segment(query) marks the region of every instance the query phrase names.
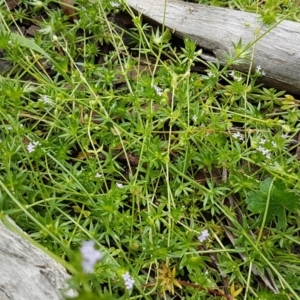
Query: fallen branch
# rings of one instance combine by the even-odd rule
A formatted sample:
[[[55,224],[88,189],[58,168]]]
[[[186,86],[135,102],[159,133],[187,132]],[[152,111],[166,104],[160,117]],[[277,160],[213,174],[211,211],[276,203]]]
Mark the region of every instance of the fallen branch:
[[[262,25],[258,15],[251,13],[228,9],[190,3],[174,0],[168,0],[165,5],[165,0],[149,0],[145,1],[137,0],[126,0],[128,5],[135,10],[149,18],[172,29],[179,37],[191,37],[201,48],[212,53],[204,58],[212,61],[217,60],[223,65],[226,59],[225,53],[234,53],[233,44],[237,44],[241,38],[244,46],[257,40],[250,49],[254,51],[252,70],[259,66],[265,71],[266,75],[261,81],[268,86],[287,91],[296,94],[300,94],[300,68],[298,68],[300,61],[300,53],[299,49],[300,41],[300,23],[285,20],[276,25],[268,32],[268,26]],[[240,71],[247,72],[250,66],[250,61],[247,63],[233,67]],[[254,36],[257,31],[259,36]]]

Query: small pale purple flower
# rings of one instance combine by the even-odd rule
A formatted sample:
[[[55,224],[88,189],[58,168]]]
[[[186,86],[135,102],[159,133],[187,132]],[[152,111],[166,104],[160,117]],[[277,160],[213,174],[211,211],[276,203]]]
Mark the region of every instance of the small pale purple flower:
[[[36,147],[40,144],[37,140],[36,142],[30,142],[27,146],[27,148],[26,146],[28,152],[30,153],[34,152]]]
[[[133,280],[128,271],[126,273],[122,275],[123,279],[124,279],[125,287],[128,290],[132,289],[135,282],[134,278]]]
[[[95,243],[92,239],[91,241],[84,241],[81,248],[82,262],[83,271],[86,273],[92,273],[94,269],[95,264],[100,260],[104,257],[103,256],[102,253],[94,248]]]
[[[201,243],[203,242],[209,237],[209,233],[207,229],[205,229],[205,231],[204,229],[198,237],[198,239]]]

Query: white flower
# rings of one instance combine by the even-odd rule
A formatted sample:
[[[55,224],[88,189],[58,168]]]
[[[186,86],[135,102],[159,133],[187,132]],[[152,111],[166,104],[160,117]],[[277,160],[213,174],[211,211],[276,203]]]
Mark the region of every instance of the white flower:
[[[50,26],[46,26],[45,28],[38,30],[40,33],[44,35],[47,34],[53,33],[54,28],[53,30],[52,26],[48,25]]]
[[[298,144],[298,141],[294,139],[289,141],[290,143],[291,144],[295,144],[293,145]]]
[[[278,147],[277,146],[276,142],[274,141],[271,142],[271,143],[274,148]]]
[[[214,77],[214,72],[213,74],[210,70],[207,74],[209,78]]]
[[[264,155],[267,150],[268,149],[266,149],[261,146],[260,146],[256,149],[259,151],[263,153]]]
[[[230,76],[235,80],[239,82],[243,79],[242,78],[241,76],[235,76],[235,71],[233,70],[229,73],[229,77]]]
[[[135,282],[134,278],[133,280],[129,273],[128,270],[126,273],[121,276],[123,277],[126,289],[128,290],[132,289]]]
[[[262,70],[261,66],[257,66],[256,69],[256,73],[257,73],[264,76],[266,75],[265,71]]]
[[[121,189],[122,188],[124,187],[122,183],[116,183],[116,186]]]
[[[27,148],[26,146],[28,152],[30,153],[34,152],[36,147],[40,144],[37,140],[36,142],[30,142],[27,146]]]
[[[270,152],[271,151],[260,146],[257,148],[258,151],[262,153],[262,154],[266,156],[266,158],[270,159],[271,157]]]
[[[285,139],[289,138],[289,135],[284,133],[283,134],[282,132],[281,137]]]
[[[163,92],[163,89],[155,85],[153,85],[154,90],[156,91],[157,95],[161,96]]]
[[[233,69],[229,74],[232,78],[233,77],[235,76],[235,73]]]
[[[113,1],[111,1],[110,4],[112,7],[116,7],[116,8],[120,7],[120,3]]]
[[[236,132],[231,135],[236,139],[240,139],[238,140],[242,141],[244,140],[244,137],[240,132]]]
[[[196,122],[198,118],[195,114],[192,118],[194,122]]]
[[[204,229],[198,237],[198,239],[201,243],[203,242],[209,237],[209,233],[207,229],[205,229],[205,231]]]
[[[35,149],[35,148],[34,144],[30,142],[27,146],[27,149],[29,153],[32,153]]]
[[[261,139],[259,142],[259,144],[264,145],[266,143],[266,139]]]
[[[40,100],[45,104],[49,105],[53,105],[54,104],[52,100],[46,95],[42,95]]]
[[[96,173],[95,177],[97,178],[101,178],[102,176],[102,174],[98,173]]]
[[[98,250],[94,249],[94,244],[96,243],[92,240],[90,241],[84,241],[81,248],[82,262],[83,271],[86,273],[92,273],[94,269],[94,267],[97,262],[98,261],[102,259],[103,257],[102,253]]]

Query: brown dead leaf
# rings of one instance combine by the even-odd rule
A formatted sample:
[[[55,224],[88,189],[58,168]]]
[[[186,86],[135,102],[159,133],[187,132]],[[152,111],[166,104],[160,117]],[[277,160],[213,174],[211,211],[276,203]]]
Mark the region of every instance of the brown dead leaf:
[[[16,8],[17,5],[18,7],[18,3],[19,1],[17,0],[7,0],[6,3],[10,11],[11,10],[12,10]]]
[[[61,3],[61,7],[64,13],[72,20],[78,19],[77,18],[74,7],[74,1],[72,0],[61,0],[60,3]]]
[[[34,36],[36,32],[40,29],[40,27],[35,25],[31,25],[26,31],[26,35]]]

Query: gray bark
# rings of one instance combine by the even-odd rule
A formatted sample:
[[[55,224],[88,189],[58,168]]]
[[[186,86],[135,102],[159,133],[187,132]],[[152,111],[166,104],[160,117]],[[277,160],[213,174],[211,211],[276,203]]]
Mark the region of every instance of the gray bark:
[[[222,63],[226,60],[224,53],[233,53],[233,43],[236,45],[241,38],[244,46],[256,40],[255,31],[261,37],[255,44],[255,46],[250,48],[254,53],[252,69],[254,70],[258,65],[266,72],[266,76],[261,80],[267,85],[281,90],[285,90],[291,93],[300,94],[300,23],[289,21],[282,21],[274,28],[267,32],[268,28],[266,25],[262,25],[259,16],[253,13],[184,2],[176,0],[168,0],[166,4],[164,0],[149,0],[145,1],[137,0],[126,0],[128,5],[133,9],[153,20],[170,28],[180,37],[189,37],[195,41],[200,47],[213,53],[213,56],[203,56],[207,59],[212,60],[216,59]],[[236,69],[245,72],[250,68],[250,61],[242,65],[233,66]]]
[[[59,264],[40,249],[34,246],[20,236],[6,228],[0,219],[0,300],[59,300],[63,299],[62,293],[65,291],[65,295],[75,297],[77,293],[70,289],[65,281],[70,278],[65,269]],[[9,222],[13,223],[9,218]]]

